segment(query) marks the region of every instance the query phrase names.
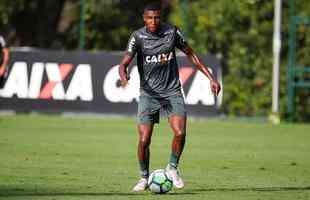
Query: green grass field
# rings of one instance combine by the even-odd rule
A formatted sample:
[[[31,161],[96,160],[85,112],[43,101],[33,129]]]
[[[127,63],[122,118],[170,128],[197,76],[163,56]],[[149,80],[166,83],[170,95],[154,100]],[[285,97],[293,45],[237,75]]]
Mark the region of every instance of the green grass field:
[[[174,190],[165,195],[153,195],[149,192],[135,193],[131,192],[132,187],[138,179],[138,166],[136,160],[137,132],[134,118],[121,119],[111,118],[74,118],[51,116],[36,116],[21,115],[17,116],[1,116],[0,121],[0,199],[40,200],[77,199],[178,199],[240,200],[277,199],[281,200],[310,199],[310,125],[300,124],[284,124],[277,126],[261,123],[229,121],[201,120],[197,121],[189,120],[187,143],[181,162],[181,170],[186,186],[183,190]],[[151,148],[151,170],[165,167],[169,158],[172,134],[166,121],[162,119],[161,124],[155,128]]]

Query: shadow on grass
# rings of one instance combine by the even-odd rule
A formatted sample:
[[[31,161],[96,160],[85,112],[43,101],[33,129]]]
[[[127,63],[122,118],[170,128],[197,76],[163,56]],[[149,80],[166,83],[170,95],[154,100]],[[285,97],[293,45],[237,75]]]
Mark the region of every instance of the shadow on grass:
[[[243,191],[247,191],[264,192],[273,192],[290,191],[304,191],[309,190],[310,192],[310,186],[305,186],[307,187],[261,187],[253,188],[255,187],[241,188],[214,188],[196,189],[191,190],[189,191],[196,192],[208,192],[219,191],[226,192]]]
[[[20,192],[14,193],[3,191],[5,192],[0,192],[0,197],[3,196],[1,197],[27,196],[43,196],[41,197],[47,196],[45,197],[52,196],[132,196],[143,195],[146,193],[130,193],[112,192],[101,192],[103,193],[97,192],[99,193],[93,192],[94,193],[90,192],[45,192],[47,193],[41,192],[32,192],[34,193],[28,192]]]
[[[0,188],[0,197],[4,197],[33,196],[71,196],[143,196],[152,194],[148,191],[138,193],[132,192],[72,192],[68,191],[68,192],[40,191],[36,191],[18,188],[14,188],[8,189]],[[252,192],[250,191],[261,192],[270,192],[293,191],[310,191],[310,186],[305,187],[273,187],[241,188],[212,188],[190,189],[178,190],[177,192],[173,191],[173,192],[165,194],[171,196],[194,195],[198,195],[202,193],[211,192],[226,192],[245,191]]]
[[[150,191],[138,192],[73,192],[69,191],[67,192],[47,191],[34,191],[23,189],[10,189],[12,190],[4,189],[0,188],[0,197],[12,197],[33,196],[41,197],[56,196],[105,196],[140,196],[151,195]],[[183,191],[185,192],[180,192],[176,193],[172,192],[167,194],[172,196],[175,195],[191,195],[200,194],[198,193],[191,192]]]

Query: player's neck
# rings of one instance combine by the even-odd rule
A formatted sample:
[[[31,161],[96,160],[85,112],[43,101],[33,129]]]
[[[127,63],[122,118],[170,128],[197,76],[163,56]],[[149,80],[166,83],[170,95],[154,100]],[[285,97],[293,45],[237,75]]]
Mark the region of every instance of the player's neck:
[[[163,26],[159,25],[158,29],[156,31],[152,32],[145,26],[146,32],[151,33],[149,34],[159,35],[161,31],[161,27]]]

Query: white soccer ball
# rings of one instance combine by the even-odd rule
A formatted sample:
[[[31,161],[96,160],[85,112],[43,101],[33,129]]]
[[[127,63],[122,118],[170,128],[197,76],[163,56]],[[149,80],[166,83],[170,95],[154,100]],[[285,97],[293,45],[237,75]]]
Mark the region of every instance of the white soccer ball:
[[[169,192],[172,188],[173,184],[172,180],[164,169],[157,169],[151,173],[148,180],[148,184],[149,188],[152,193],[160,194]]]

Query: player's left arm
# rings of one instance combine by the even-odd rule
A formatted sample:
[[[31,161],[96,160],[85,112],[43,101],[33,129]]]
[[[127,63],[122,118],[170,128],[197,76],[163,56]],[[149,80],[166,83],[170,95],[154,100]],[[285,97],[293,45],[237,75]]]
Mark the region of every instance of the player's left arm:
[[[9,61],[9,49],[6,47],[5,46],[2,50],[3,54],[3,61],[0,66],[0,76],[4,75],[6,70],[7,70],[7,66]]]
[[[210,80],[211,91],[212,89],[213,94],[217,96],[219,93],[221,89],[221,87],[219,83],[208,69],[200,60],[193,50],[190,46],[188,46],[182,49],[182,50],[187,56],[190,61]]]

